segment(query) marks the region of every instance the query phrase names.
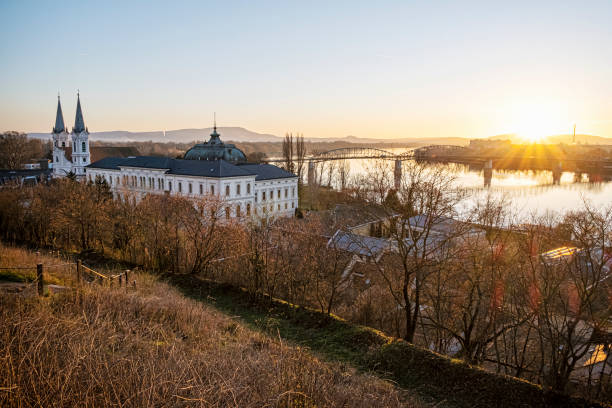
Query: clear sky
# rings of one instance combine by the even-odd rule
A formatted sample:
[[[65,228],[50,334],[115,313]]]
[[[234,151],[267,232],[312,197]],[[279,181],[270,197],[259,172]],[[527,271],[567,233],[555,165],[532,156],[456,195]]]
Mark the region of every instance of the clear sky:
[[[578,132],[612,137],[612,1],[355,1],[131,1],[54,1],[2,0],[0,4],[0,129],[47,133],[53,127],[57,92],[61,92],[66,123],[73,125],[77,88],[81,93],[85,119],[90,131],[124,130],[137,131],[209,127],[215,110],[220,126],[242,126],[255,131],[276,134],[299,132],[308,137],[423,137],[446,136],[480,137],[513,132],[568,133],[575,121]]]

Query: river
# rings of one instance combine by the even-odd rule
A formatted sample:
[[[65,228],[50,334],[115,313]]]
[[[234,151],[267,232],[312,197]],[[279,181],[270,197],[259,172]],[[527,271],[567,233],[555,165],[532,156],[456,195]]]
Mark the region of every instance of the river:
[[[612,205],[612,182],[610,178],[567,172],[562,173],[559,182],[554,184],[552,171],[531,171],[493,170],[489,184],[485,179],[483,169],[459,164],[445,164],[446,168],[456,176],[456,185],[468,189],[468,198],[461,206],[468,208],[488,194],[498,198],[504,197],[515,214],[526,220],[533,215],[537,216],[549,213],[563,214],[568,211],[582,208],[585,200],[596,207],[603,207]],[[350,168],[350,177],[370,171],[375,168],[374,160],[353,159],[348,161]],[[332,180],[332,185],[337,188],[339,184],[337,169]],[[408,149],[391,149],[393,153],[400,154]],[[324,169],[322,180],[327,180],[327,173]],[[392,162],[388,165],[388,170],[392,173]]]

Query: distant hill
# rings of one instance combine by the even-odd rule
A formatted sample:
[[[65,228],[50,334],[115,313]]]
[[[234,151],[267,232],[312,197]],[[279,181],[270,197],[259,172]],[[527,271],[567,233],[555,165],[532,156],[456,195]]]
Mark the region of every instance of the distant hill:
[[[213,128],[204,128],[202,129],[185,129],[165,131],[141,132],[115,131],[92,132],[89,138],[93,141],[120,142],[144,142],[148,141],[161,142],[189,143],[208,140]],[[314,142],[341,142],[359,144],[370,144],[385,143],[402,144],[414,146],[420,146],[430,144],[441,144],[464,145],[469,144],[469,139],[456,137],[434,138],[408,138],[392,139],[364,138],[352,136],[333,138],[306,138],[306,140]],[[282,142],[283,137],[275,135],[255,132],[241,127],[219,127],[218,131],[223,141],[246,142]],[[29,137],[46,140],[50,139],[51,135],[47,133],[28,133]]]
[[[207,141],[213,128],[204,128],[202,129],[183,129],[166,131],[140,132],[116,131],[93,132],[90,136],[92,141],[120,142],[145,142],[149,141],[158,142],[192,143],[196,141]],[[471,138],[453,137],[437,137],[433,138],[415,137],[409,137],[393,139],[367,138],[349,135],[344,137],[332,138],[306,138],[306,140],[314,142],[341,142],[357,144],[367,144],[390,143],[415,147],[433,144],[458,145],[466,146]],[[255,132],[242,127],[221,127],[217,129],[221,135],[222,140],[238,142],[279,142],[283,140],[282,136]],[[584,144],[601,144],[612,145],[612,138],[581,134],[576,135],[576,142]],[[525,143],[517,134],[501,134],[486,138],[493,140],[510,140],[514,143]],[[572,143],[572,135],[553,135],[546,138],[549,143]],[[47,133],[29,133],[29,137],[46,140],[50,139],[51,135]]]
[[[98,141],[121,142],[144,142],[148,141],[159,142],[168,142],[187,143],[208,140],[209,136],[213,129],[211,128],[206,128],[202,129],[189,129],[171,130],[164,133],[163,131],[143,132],[114,131],[96,132],[92,132],[90,136],[91,140]],[[221,135],[223,140],[263,142],[273,142],[282,141],[281,137],[269,134],[264,134],[251,131],[241,127],[222,127],[217,129]],[[30,133],[29,136],[33,138],[44,139],[50,139],[52,135],[43,133]]]

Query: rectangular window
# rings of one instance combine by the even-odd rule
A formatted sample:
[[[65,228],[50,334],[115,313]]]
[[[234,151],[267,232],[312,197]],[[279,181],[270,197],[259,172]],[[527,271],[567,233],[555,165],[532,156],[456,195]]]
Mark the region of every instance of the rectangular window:
[[[228,185],[226,185],[226,189],[225,194],[226,196],[230,196],[230,186]]]
[[[192,194],[193,190],[192,192],[192,185],[193,184],[189,183],[189,194]]]
[[[82,142],[82,152],[86,152],[86,142]]]
[[[281,191],[279,188],[277,191],[277,198],[280,199],[281,197]]]
[[[215,190],[214,185],[211,185],[211,194],[213,195],[215,194]]]
[[[288,190],[289,189],[285,188],[285,198],[288,198]]]
[[[203,185],[201,184],[199,184],[199,194],[202,195],[203,195]]]
[[[178,184],[178,192],[181,193],[182,191],[182,184],[180,181]]]
[[[241,186],[239,183],[236,187],[236,192],[237,196],[240,196],[241,192]]]
[[[251,183],[247,184],[247,194],[250,194],[251,192],[251,186],[250,184]]]
[[[262,193],[262,201],[265,201],[266,199],[266,193],[264,190]]]

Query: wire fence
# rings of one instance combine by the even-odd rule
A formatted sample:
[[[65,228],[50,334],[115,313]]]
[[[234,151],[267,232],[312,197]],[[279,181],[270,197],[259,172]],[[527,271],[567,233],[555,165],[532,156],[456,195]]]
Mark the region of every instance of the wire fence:
[[[130,284],[135,290],[136,286],[136,280],[129,281],[130,271],[126,270],[115,274],[110,275],[101,273],[85,265],[79,259],[75,262],[69,262],[50,264],[44,264],[40,263],[35,266],[21,265],[0,267],[0,271],[36,271],[35,276],[27,276],[25,282],[20,282],[23,286],[23,290],[27,290],[36,284],[39,296],[43,296],[45,284],[51,284],[61,277],[65,281],[69,283],[68,287],[81,285],[83,283],[97,283],[101,285],[107,284],[112,287],[117,281],[119,286],[124,286],[127,288]],[[49,276],[45,280],[44,271],[53,270],[53,275]]]

